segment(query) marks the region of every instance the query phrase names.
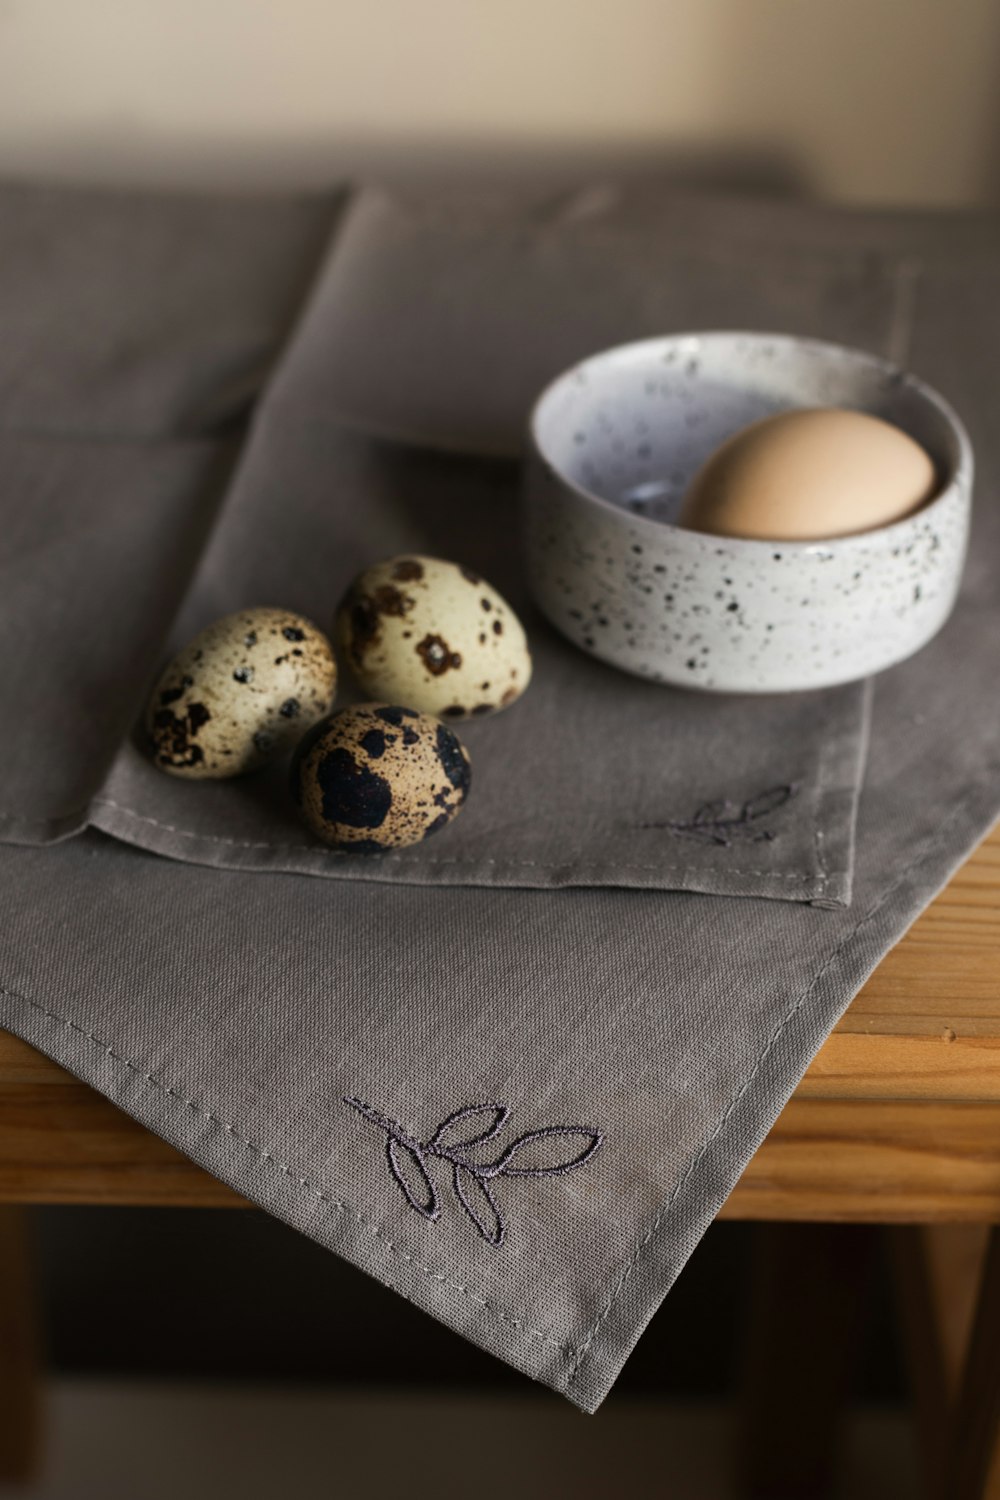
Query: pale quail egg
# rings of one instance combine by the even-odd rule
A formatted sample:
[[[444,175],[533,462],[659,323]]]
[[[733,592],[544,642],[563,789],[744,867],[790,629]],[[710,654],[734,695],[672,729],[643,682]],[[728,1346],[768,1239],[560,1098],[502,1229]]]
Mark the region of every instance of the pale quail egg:
[[[532,666],[525,633],[517,616],[497,591],[470,569],[451,562],[423,556],[410,555],[391,558],[364,571],[354,580],[337,609],[336,638],[363,691],[372,697],[408,705],[435,715],[456,719],[489,714],[512,704],[529,684]]]
[[[147,713],[147,729],[153,744],[155,764],[168,773],[193,779],[224,778],[252,771],[282,750],[290,748],[312,724],[331,711],[336,687],[336,665],[328,640],[312,623],[296,614],[278,608],[251,608],[220,618],[197,635],[171,662],[154,689]]]
[[[291,780],[292,793],[309,828],[322,840],[341,849],[359,853],[374,853],[416,844],[450,822],[463,806],[470,783],[470,761],[463,746],[449,726],[410,708],[370,703],[343,709],[313,727],[294,753]]]

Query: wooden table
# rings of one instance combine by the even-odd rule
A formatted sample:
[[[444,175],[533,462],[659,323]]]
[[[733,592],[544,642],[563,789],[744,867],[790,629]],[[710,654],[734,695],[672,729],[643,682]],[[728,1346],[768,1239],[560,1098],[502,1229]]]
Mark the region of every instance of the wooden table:
[[[897,1277],[932,1492],[958,1500],[1000,1495],[1000,1232],[987,1227],[1000,1224],[1000,828],[983,843],[870,978],[820,1052],[722,1211],[725,1218],[912,1226],[895,1232]],[[0,1032],[0,1204],[52,1203],[238,1206],[244,1201],[31,1048]],[[2,1288],[17,1282],[16,1210],[7,1209],[0,1230],[0,1412],[5,1392],[2,1350],[31,1342]],[[772,1279],[771,1300],[780,1299],[783,1284]]]

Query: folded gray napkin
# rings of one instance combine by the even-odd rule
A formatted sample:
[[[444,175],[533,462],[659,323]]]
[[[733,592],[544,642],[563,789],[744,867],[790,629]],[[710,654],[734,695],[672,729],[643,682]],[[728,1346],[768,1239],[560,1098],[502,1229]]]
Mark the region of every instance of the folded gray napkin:
[[[850,828],[864,738],[865,689],[754,704],[676,694],[620,678],[547,635],[529,614],[540,676],[521,704],[468,736],[479,778],[463,816],[425,850],[470,861],[442,879],[417,861],[307,881],[280,872],[319,869],[285,819],[279,780],[203,790],[155,778],[126,734],[171,636],[165,620],[184,593],[175,638],[276,578],[283,592],[259,599],[320,613],[362,553],[427,544],[450,520],[521,608],[515,564],[503,540],[516,480],[504,464],[385,448],[377,432],[448,446],[505,448],[530,383],[557,350],[553,327],[507,322],[535,261],[537,202],[486,204],[510,253],[478,286],[497,298],[494,370],[518,363],[518,379],[452,388],[452,371],[483,338],[476,297],[453,302],[432,275],[419,223],[407,296],[395,284],[407,261],[399,233],[392,274],[374,252],[346,277],[353,217],[343,223],[236,466],[214,426],[143,432],[151,463],[132,469],[141,523],[128,515],[128,457],[101,472],[85,431],[67,455],[64,410],[30,440],[8,420],[10,448],[38,446],[0,480],[9,579],[24,578],[19,625],[0,593],[0,627],[24,654],[38,629],[39,704],[17,666],[5,721],[17,746],[6,791],[9,836],[33,847],[0,847],[0,1018],[253,1200],[342,1254],[514,1365],[592,1410],[856,987],[1000,810],[994,670],[997,439],[989,422],[1000,318],[995,228],[716,202],[686,212],[643,195],[561,207],[543,248],[567,308],[595,303],[594,216],[609,217],[601,257],[609,288],[649,285],[649,266],[669,264],[674,326],[712,323],[709,264],[725,266],[729,321],[787,327],[882,349],[909,340],[908,363],[948,393],[971,427],[980,478],[972,559],[956,616],[925,652],[878,679],[858,820],[850,907]],[[556,774],[518,781],[520,819],[503,816],[532,724],[553,737],[563,711],[581,736],[585,700],[608,726],[587,752],[627,754],[631,733],[677,734],[685,759],[628,760],[626,817],[657,795],[656,819],[682,821],[720,795],[741,805],[792,777],[799,788],[752,851],[755,874],[733,880],[732,849],[664,838],[644,879],[630,868],[639,834],[618,837],[601,778],[561,794]],[[420,355],[384,410],[360,363],[385,275],[384,302],[411,310],[399,358]],[[302,247],[321,208],[277,202],[252,210],[285,225],[287,255],[267,298],[273,349],[302,290]],[[87,585],[58,551],[76,497],[118,493],[91,513],[112,560]],[[200,411],[220,410],[205,372],[249,311],[234,310],[225,340],[207,316],[195,341]],[[826,910],[807,856],[817,832],[839,850],[835,894]],[[98,721],[81,733],[76,634],[88,641]],[[347,410],[345,298],[354,310],[359,401]],[[547,799],[562,818],[595,816],[557,849]],[[46,848],[42,843],[91,822],[147,849],[91,831]],[[176,245],[176,203],[158,204],[160,235]],[[328,523],[343,537],[343,554],[313,556]],[[542,878],[512,868],[524,849],[546,862]],[[80,197],[66,194],[59,233],[71,237]],[[759,270],[741,281],[729,262],[745,248]],[[420,336],[439,344],[438,395],[428,385],[434,367]],[[462,263],[476,251],[450,207]],[[819,796],[832,743],[834,804]],[[670,261],[671,226],[684,221],[682,256]],[[45,672],[66,686],[65,706],[45,693]],[[683,845],[684,890],[665,868]],[[466,309],[457,331],[441,321],[447,307]],[[766,274],[769,245],[782,272],[775,285]],[[537,341],[546,354],[536,368],[522,353]],[[801,300],[780,306],[788,275]],[[657,280],[650,316],[666,317]],[[246,835],[264,851],[221,844]],[[80,735],[78,768],[63,747]],[[256,259],[250,225],[240,254]],[[405,398],[420,367],[426,388]]]
[[[282,869],[348,880],[527,886],[603,885],[696,890],[841,904],[849,897],[856,798],[867,724],[867,696],[863,685],[802,696],[718,699],[663,690],[600,665],[564,642],[531,608],[521,576],[516,512],[518,476],[515,466],[404,451],[266,404],[171,638],[176,645],[209,620],[249,602],[281,602],[329,627],[335,603],[356,571],[379,557],[409,552],[456,557],[499,587],[526,621],[534,657],[533,685],[519,704],[494,718],[458,728],[472,756],[474,793],[448,835],[398,852],[359,858],[326,850],[298,823],[287,787],[287,768],[281,763],[266,775],[193,787],[156,770],[140,741],[127,743],[88,809],[92,825],[174,857],[235,868]],[[714,819],[697,822],[700,807],[716,806]]]
[[[615,344],[666,332],[751,327],[851,342],[894,358],[905,357],[912,269],[904,256],[869,243],[761,232],[755,202],[729,206],[720,218],[713,200],[607,187],[556,194],[429,192],[407,195],[370,189],[352,199],[293,358],[276,375],[270,399],[327,422],[333,414],[369,432],[465,452],[519,455],[532,402],[550,380],[581,359]]]
[[[476,421],[510,425],[504,447],[517,449],[537,382],[601,342],[738,310],[743,321],[889,347],[898,317],[898,263],[859,251],[748,252],[738,243],[699,259],[667,222],[595,230],[595,218],[529,200],[518,220],[509,201],[455,215],[451,198],[416,212],[370,191],[357,195],[332,246],[294,340],[257,411],[251,438],[225,494],[211,500],[191,482],[187,509],[167,495],[163,525],[192,573],[185,604],[168,639],[160,611],[140,609],[153,573],[165,600],[175,600],[179,573],[155,538],[118,523],[121,495],[113,483],[87,500],[92,539],[115,535],[104,565],[87,558],[84,586],[127,572],[128,584],[113,613],[139,603],[127,667],[85,628],[60,651],[57,670],[40,693],[31,659],[14,659],[5,692],[29,750],[8,783],[0,830],[20,842],[56,838],[89,824],[164,854],[226,867],[286,870],[353,880],[526,886],[613,885],[844,904],[850,897],[855,812],[868,726],[869,697],[864,684],[809,695],[713,698],[664,690],[605,668],[569,647],[533,610],[525,593],[517,536],[517,465],[431,450],[482,447]],[[457,557],[499,586],[527,621],[536,662],[533,688],[514,711],[462,730],[474,762],[475,796],[446,840],[365,860],[326,851],[296,823],[282,767],[244,781],[192,787],[165,777],[151,765],[142,738],[122,734],[121,713],[139,713],[150,671],[210,619],[252,603],[282,603],[326,626],[353,573],[382,556],[408,551]],[[93,731],[94,747],[68,744],[46,732],[53,697],[63,704],[67,680],[87,687],[95,662],[103,675],[102,719],[116,706],[117,757],[105,776],[115,737]],[[155,301],[131,338],[149,349],[149,386],[159,392],[183,362],[186,340],[162,344]],[[242,322],[234,315],[206,327],[190,380],[203,382],[213,337],[222,384]],[[64,493],[50,484],[51,505],[33,495],[20,548],[64,533]],[[42,447],[21,488],[40,491],[51,459]],[[425,445],[416,451],[370,436],[399,427]],[[421,401],[451,420],[447,431],[420,415]],[[562,298],[538,324],[556,276]],[[420,296],[423,287],[449,288],[444,304]],[[177,463],[175,442],[157,448],[157,459]],[[220,402],[207,386],[201,399],[210,411]],[[43,590],[67,591],[49,571]],[[573,275],[557,274],[559,251]],[[398,409],[407,389],[415,410]]]

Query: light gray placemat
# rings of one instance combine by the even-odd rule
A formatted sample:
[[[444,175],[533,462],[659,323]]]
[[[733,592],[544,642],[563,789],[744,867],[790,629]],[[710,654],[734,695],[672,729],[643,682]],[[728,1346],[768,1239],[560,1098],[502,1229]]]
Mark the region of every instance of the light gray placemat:
[[[1000,277],[989,225],[948,250],[935,226],[800,211],[800,232],[920,259],[911,365],[950,395],[970,426],[980,474],[971,563],[955,618],[925,652],[879,679],[858,825],[853,906],[833,911],[788,901],[610,889],[531,890],[303,880],[276,873],[215,870],[156,857],[91,832],[53,847],[0,848],[0,1015],[6,1023],[245,1194],[348,1258],[501,1357],[593,1411],[816,1050],[865,976],[1000,811],[1000,700],[994,690],[998,614],[996,493],[1000,444],[991,415],[1000,340]],[[716,206],[714,231],[741,220],[743,206]],[[775,211],[773,234],[788,243],[788,210]]]

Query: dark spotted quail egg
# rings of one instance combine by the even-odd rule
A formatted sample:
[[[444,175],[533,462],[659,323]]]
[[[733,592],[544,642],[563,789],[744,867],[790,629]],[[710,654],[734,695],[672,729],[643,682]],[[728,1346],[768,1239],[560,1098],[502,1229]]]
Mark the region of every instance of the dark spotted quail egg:
[[[278,608],[253,608],[225,616],[204,629],[172,661],[155,688],[147,713],[147,729],[153,744],[155,765],[172,774],[193,779],[223,778],[255,770],[280,750],[290,748],[312,724],[331,711],[336,687],[336,665],[328,639],[307,619]]]
[[[451,729],[432,717],[409,708],[373,703],[344,708],[314,727],[297,748],[292,765],[292,793],[309,828],[324,841],[345,851],[371,853],[413,845],[453,820],[464,803],[471,778],[467,752]]]
[[[399,556],[370,567],[355,579],[338,607],[336,629],[338,643],[364,692],[372,697],[410,705],[428,713],[455,719],[489,714],[514,703],[530,682],[532,666],[523,626],[503,598],[473,571],[452,562],[421,556]]]

